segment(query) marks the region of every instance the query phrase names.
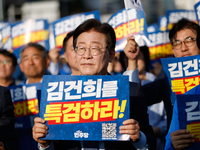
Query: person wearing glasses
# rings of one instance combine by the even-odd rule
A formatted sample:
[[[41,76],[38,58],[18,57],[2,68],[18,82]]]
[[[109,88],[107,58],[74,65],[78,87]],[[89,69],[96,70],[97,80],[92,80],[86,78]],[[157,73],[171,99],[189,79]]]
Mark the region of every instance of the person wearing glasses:
[[[108,141],[100,142],[90,141],[86,142],[72,141],[58,141],[52,142],[44,140],[40,140],[41,137],[45,137],[46,134],[48,134],[48,126],[44,125],[45,120],[41,118],[35,118],[34,122],[35,122],[33,129],[33,137],[39,144],[39,150],[51,150],[55,149],[64,150],[106,150],[120,150],[129,149],[133,150],[137,148],[142,148],[147,145],[149,150],[153,150],[156,149],[156,140],[154,135],[153,130],[148,121],[147,108],[144,100],[139,89],[140,85],[136,83],[133,83],[135,94],[132,96],[130,96],[130,113],[131,119],[124,121],[122,126],[119,127],[120,131],[118,132],[121,134],[126,134],[130,135],[130,141]],[[111,62],[114,57],[115,52],[114,48],[115,48],[116,39],[114,29],[110,25],[106,23],[102,23],[96,19],[89,19],[77,27],[73,35],[73,46],[76,53],[76,64],[79,71],[81,75],[109,75],[107,71],[107,67],[109,62]]]
[[[189,21],[185,19],[182,19],[173,27],[169,34],[170,41],[173,47],[173,53],[175,57],[184,57],[198,55],[200,54],[200,50],[197,43],[197,35],[200,34],[200,26],[195,23]],[[173,110],[173,114],[170,127],[168,133],[166,137],[166,144],[165,149],[168,150],[174,149],[176,150],[188,148],[190,146],[195,142],[194,137],[194,135],[189,133],[189,131],[185,129],[180,129],[179,127],[178,110],[177,106],[177,102],[176,100],[174,106]]]
[[[190,133],[186,130],[179,130],[179,123],[177,109],[177,105],[175,101],[174,108],[173,108],[171,103],[170,94],[170,88],[166,80],[164,73],[163,69],[160,75],[159,76],[155,81],[150,83],[143,86],[142,85],[144,95],[146,100],[147,106],[158,103],[162,101],[164,102],[164,105],[166,110],[168,127],[170,126],[168,133],[166,137],[166,143],[165,148],[166,150],[181,149],[188,147],[194,142],[193,135],[189,134]],[[170,31],[169,34],[169,38],[171,43],[173,47],[172,49],[175,57],[183,57],[192,56],[200,54],[200,47],[197,46],[200,45],[197,40],[197,36],[200,32],[200,28],[197,24],[186,19],[181,19],[176,23]],[[129,41],[128,41],[126,46],[124,50],[125,53],[128,58],[129,65],[128,66],[130,72],[130,70],[134,71],[137,66],[137,59],[136,54],[139,50],[138,51],[135,47],[137,44],[134,39]],[[173,118],[172,115],[172,107],[173,109]],[[133,76],[132,73],[131,76]],[[134,76],[136,76],[135,73]]]
[[[16,85],[16,81],[13,77],[13,75],[15,71],[17,64],[17,60],[14,54],[11,53],[4,49],[0,49],[0,85],[6,87],[14,85]]]

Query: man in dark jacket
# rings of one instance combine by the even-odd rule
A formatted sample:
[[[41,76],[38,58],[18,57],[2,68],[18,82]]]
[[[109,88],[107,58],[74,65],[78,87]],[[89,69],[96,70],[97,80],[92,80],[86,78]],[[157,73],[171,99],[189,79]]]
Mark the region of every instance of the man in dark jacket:
[[[11,97],[9,89],[8,89],[5,87],[0,86],[0,142],[3,146],[5,150],[18,150],[18,142],[17,135],[15,129],[14,124],[16,120],[15,116],[14,115],[14,108]]]
[[[114,58],[115,50],[114,51],[116,40],[115,33],[113,29],[109,24],[105,23],[101,23],[96,19],[89,19],[76,28],[74,35],[73,46],[75,50],[76,54],[76,61],[77,67],[81,74],[82,75],[108,75],[107,68],[109,62]],[[133,88],[134,92],[130,95],[130,113],[131,119],[125,120],[122,126],[119,127],[120,131],[118,132],[121,134],[128,134],[130,137],[130,141],[105,141],[103,147],[97,147],[95,146],[90,148],[99,149],[118,150],[142,148],[148,146],[149,150],[156,150],[156,140],[151,126],[149,125],[146,105],[141,93],[140,85],[136,83],[130,83],[130,88]],[[40,149],[45,149],[47,150],[53,148],[53,144],[55,149],[81,149],[86,149],[89,147],[82,146],[82,143],[74,141],[75,142],[67,141],[58,141],[53,143],[48,141],[43,140],[39,140],[39,138],[44,137],[47,133],[48,126],[40,123],[46,122],[41,118],[35,118],[35,124],[33,128],[33,137],[36,141],[40,143]],[[89,144],[90,145],[94,144],[94,142],[90,141]]]

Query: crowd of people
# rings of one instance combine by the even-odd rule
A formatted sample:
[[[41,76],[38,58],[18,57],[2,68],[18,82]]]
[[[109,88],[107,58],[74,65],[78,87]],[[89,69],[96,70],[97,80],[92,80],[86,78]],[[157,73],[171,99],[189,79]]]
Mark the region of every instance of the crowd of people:
[[[21,72],[27,77],[23,82],[13,77],[17,64],[17,59],[13,54],[3,49],[0,50],[0,138],[0,150],[25,150],[29,149],[33,150],[37,149],[42,150],[80,150],[95,150],[99,149],[104,150],[141,149],[156,150],[160,150],[164,149],[169,150],[176,150],[188,148],[195,142],[193,134],[190,134],[188,130],[179,128],[177,109],[177,104],[172,105],[170,97],[170,88],[163,71],[159,66],[159,75],[151,73],[148,67],[150,63],[149,50],[147,46],[139,47],[133,36],[129,36],[123,52],[115,53],[116,36],[113,28],[108,23],[102,23],[96,19],[89,19],[82,23],[73,31],[67,34],[63,41],[64,59],[60,55],[60,49],[55,48],[47,52],[43,46],[35,43],[29,43],[22,48],[20,52],[20,61],[19,65]],[[43,118],[35,117],[33,128],[16,130],[14,125],[16,118],[14,114],[14,108],[8,87],[15,85],[23,84],[41,83],[44,75],[51,75],[128,75],[130,86],[130,119],[124,121],[122,126],[119,127],[119,134],[128,134],[130,137],[130,141],[57,141],[41,140],[40,138],[45,137],[48,132],[48,126]],[[169,36],[173,51],[174,57],[182,57],[198,55],[200,52],[197,35],[200,34],[200,27],[195,23],[181,18],[173,27],[170,31]]]

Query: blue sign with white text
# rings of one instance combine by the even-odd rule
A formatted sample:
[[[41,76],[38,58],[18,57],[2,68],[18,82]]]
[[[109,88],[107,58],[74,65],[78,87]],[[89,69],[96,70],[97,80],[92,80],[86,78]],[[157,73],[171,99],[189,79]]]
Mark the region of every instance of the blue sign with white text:
[[[191,132],[189,133],[195,135],[195,140],[196,142],[190,146],[187,150],[194,150],[199,149],[200,145],[200,95],[177,95],[177,104],[178,108],[179,122],[180,129],[186,129]]]
[[[129,103],[129,85],[128,76],[71,76],[61,75],[57,76],[45,75],[43,78],[41,96],[40,111],[39,116],[45,120],[48,127],[48,133],[45,138],[41,139],[48,140],[90,140],[94,141],[111,140],[129,140],[129,136],[125,135],[121,135],[119,132],[119,126],[121,126],[123,121],[127,120],[130,116]]]
[[[15,127],[16,129],[25,128],[32,128],[34,123],[33,124],[33,120],[37,115],[38,117],[39,110],[39,106],[38,106],[40,99],[41,91],[41,83],[37,83],[35,84],[21,85],[13,86],[9,86],[10,91],[14,107],[14,112],[17,119],[15,123]]]
[[[161,58],[163,69],[167,77],[167,79],[171,88],[171,99],[173,105],[176,98],[176,95],[183,94],[190,90],[196,86],[200,84],[200,79],[199,81],[200,75],[200,55],[197,55],[193,56],[184,57],[174,58]]]

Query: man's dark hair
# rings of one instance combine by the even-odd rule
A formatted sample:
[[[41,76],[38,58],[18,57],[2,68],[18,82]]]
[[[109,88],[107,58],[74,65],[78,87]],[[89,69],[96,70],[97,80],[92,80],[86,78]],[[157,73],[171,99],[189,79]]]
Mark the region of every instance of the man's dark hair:
[[[16,56],[5,49],[0,49],[0,54],[6,57],[8,57],[12,59],[12,63],[15,68],[17,65],[17,60]]]
[[[63,41],[63,47],[64,53],[66,51],[67,43],[68,40],[73,36],[74,32],[75,31],[70,31],[72,32],[69,32],[66,36]]]
[[[145,70],[148,71],[148,66],[149,68],[150,61],[149,48],[146,46],[141,46],[140,48],[140,52],[143,53],[145,65]]]
[[[172,45],[173,41],[173,40],[177,33],[177,32],[185,29],[189,29],[193,31],[196,35],[199,33],[200,29],[199,25],[193,22],[188,20],[189,19],[182,18],[184,19],[179,20],[176,24],[175,23],[172,29],[171,29],[169,33],[169,38]]]
[[[22,61],[22,54],[25,49],[29,47],[33,47],[42,52],[42,55],[44,59],[48,58],[48,54],[44,47],[42,45],[35,43],[29,43],[27,44],[21,49],[20,54],[20,58]]]
[[[114,30],[108,23],[101,23],[99,20],[95,19],[88,19],[76,28],[74,33],[73,46],[75,50],[77,39],[78,37],[81,33],[86,32],[93,30],[100,33],[104,34],[106,38],[106,43],[108,47],[108,50],[114,49],[115,47],[116,42],[116,38]]]

